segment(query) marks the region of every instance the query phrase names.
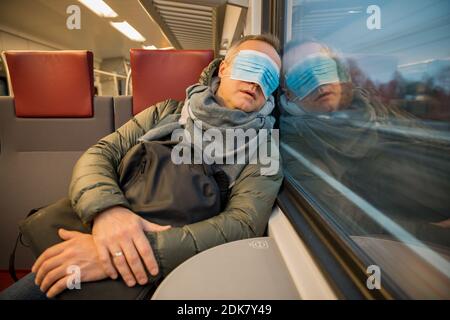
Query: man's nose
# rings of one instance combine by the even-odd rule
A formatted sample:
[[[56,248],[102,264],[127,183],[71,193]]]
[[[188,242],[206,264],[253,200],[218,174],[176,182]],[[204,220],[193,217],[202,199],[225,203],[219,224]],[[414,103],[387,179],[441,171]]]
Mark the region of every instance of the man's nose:
[[[328,88],[329,89],[333,87],[329,84],[324,84],[320,86],[319,85],[318,92],[321,94],[326,92]]]
[[[258,89],[259,85],[257,83],[249,82],[250,88],[256,91]]]
[[[320,85],[317,90],[319,94],[323,93],[325,89],[326,85]]]

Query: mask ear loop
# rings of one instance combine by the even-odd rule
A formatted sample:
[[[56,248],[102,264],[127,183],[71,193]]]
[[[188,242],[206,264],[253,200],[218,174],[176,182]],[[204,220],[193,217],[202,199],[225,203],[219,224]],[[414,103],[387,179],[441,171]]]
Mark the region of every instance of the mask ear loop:
[[[281,89],[286,98],[287,101],[290,102],[295,103],[301,100],[299,96],[294,93],[293,92],[293,91],[288,88],[286,84],[286,82],[285,80],[283,85],[280,84]],[[285,77],[285,75],[282,76]],[[294,96],[293,98],[291,97]]]
[[[299,96],[297,95],[291,90],[287,87],[287,73],[284,73],[283,76],[284,80],[284,84],[282,86],[282,90],[285,95],[287,100],[290,102],[296,103],[297,101],[301,100]],[[294,98],[290,98],[293,96],[295,96]]]
[[[241,51],[235,51],[235,52],[228,56],[225,56],[224,60],[223,61],[228,64],[231,64],[235,58],[239,53]]]
[[[225,56],[224,60],[222,62],[226,64],[228,68],[232,68],[232,65],[233,61],[237,55],[238,55],[239,51],[235,51],[234,53],[228,56]],[[231,72],[229,74],[225,74],[221,76],[223,77],[231,77]]]
[[[225,57],[225,59],[221,62],[224,63],[226,65],[225,68],[231,68],[232,66],[230,62],[230,60],[234,57],[234,53],[231,57]],[[222,75],[221,78],[227,78],[231,77],[231,70],[229,73],[225,74]]]
[[[286,91],[289,89],[283,89],[286,90],[285,93],[286,96],[288,101],[291,102],[295,103],[301,100],[299,96],[294,94],[290,94]],[[294,98],[291,98],[292,95],[294,95]]]

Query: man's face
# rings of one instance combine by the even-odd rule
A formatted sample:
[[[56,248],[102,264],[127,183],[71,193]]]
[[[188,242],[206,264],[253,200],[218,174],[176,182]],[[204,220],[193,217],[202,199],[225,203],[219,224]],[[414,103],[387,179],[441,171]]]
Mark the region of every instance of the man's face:
[[[217,95],[223,104],[225,106],[232,109],[238,109],[247,112],[259,111],[265,103],[266,99],[259,85],[255,83],[244,81],[230,79],[231,69],[234,58],[232,58],[228,61],[223,61],[220,66],[219,71],[219,76],[221,80]],[[241,50],[253,50],[261,52],[267,55],[280,67],[281,65],[281,60],[275,49],[269,44],[265,42],[257,40],[250,40],[244,42],[236,48],[236,54]]]

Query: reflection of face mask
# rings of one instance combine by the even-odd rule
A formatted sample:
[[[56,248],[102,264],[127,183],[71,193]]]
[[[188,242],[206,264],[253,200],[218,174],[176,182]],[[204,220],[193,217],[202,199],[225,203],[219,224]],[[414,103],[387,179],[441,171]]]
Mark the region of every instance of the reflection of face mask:
[[[321,54],[316,54],[308,57],[304,60],[294,65],[286,74],[286,85],[288,89],[295,93],[298,99],[302,99],[312,92],[320,86],[326,84],[339,82],[339,79],[336,62],[328,56]]]
[[[241,50],[235,58],[233,62],[230,79],[239,80],[248,82],[257,83],[261,88],[266,100],[275,90],[279,84],[279,68],[273,60],[267,54],[252,50]]]

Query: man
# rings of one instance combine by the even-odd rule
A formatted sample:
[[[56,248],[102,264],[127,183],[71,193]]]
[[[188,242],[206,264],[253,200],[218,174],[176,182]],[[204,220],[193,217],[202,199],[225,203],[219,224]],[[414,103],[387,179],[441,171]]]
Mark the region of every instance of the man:
[[[276,39],[267,35],[244,37],[231,47],[224,61],[215,60],[203,72],[197,85],[189,88],[186,103],[168,100],[146,109],[113,133],[102,139],[84,153],[74,168],[69,194],[74,209],[85,224],[92,224],[92,235],[60,229],[59,235],[65,241],[46,250],[37,260],[32,269],[33,274],[23,281],[29,282],[35,273],[35,283],[49,297],[54,297],[66,288],[67,277],[66,270],[69,265],[80,265],[82,282],[99,280],[109,277],[115,279],[120,275],[128,286],[148,284],[149,276],[166,275],[182,262],[201,251],[231,241],[262,235],[282,180],[280,169],[273,175],[263,175],[259,164],[250,164],[240,167],[223,166],[232,181],[228,204],[223,212],[210,219],[181,227],[162,226],[147,221],[132,212],[129,204],[118,185],[117,169],[121,160],[143,135],[153,134],[152,129],[163,119],[167,122],[171,115],[177,115],[175,126],[183,121],[186,128],[193,123],[193,115],[206,117],[203,123],[214,123],[215,127],[232,128],[243,124],[252,129],[272,128],[274,120],[269,114],[274,106],[272,94],[278,85],[278,78],[281,61],[277,52],[278,46]]]

